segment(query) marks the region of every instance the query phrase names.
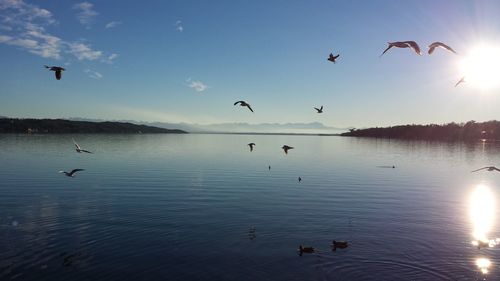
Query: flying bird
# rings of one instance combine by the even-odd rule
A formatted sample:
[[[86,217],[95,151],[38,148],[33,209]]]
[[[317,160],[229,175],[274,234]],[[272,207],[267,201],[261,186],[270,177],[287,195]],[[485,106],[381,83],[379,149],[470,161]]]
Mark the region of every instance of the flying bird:
[[[484,167],[476,170],[470,171],[472,172],[476,172],[478,171],[487,169],[487,171],[496,171],[500,172],[500,169],[497,168],[493,166],[486,166],[488,167]]]
[[[319,109],[315,107],[314,108],[317,112],[318,113],[323,113],[323,107],[322,105]]]
[[[73,138],[73,140],[74,144],[76,148],[74,149],[79,153],[83,152],[88,153],[92,153],[92,152],[81,148],[76,142]]]
[[[283,145],[282,148],[284,151],[286,155],[288,152],[288,150],[293,149],[295,148],[287,145]]]
[[[45,67],[46,68],[50,70],[51,71],[55,71],[55,76],[57,80],[60,80],[62,76],[62,71],[65,71],[65,68],[57,66],[52,66],[50,67],[46,65],[44,65]]]
[[[233,104],[236,105],[237,105],[239,102],[240,106],[245,107],[245,106],[249,108],[248,109],[252,112],[254,112],[250,105],[251,104],[246,103],[248,102],[242,101],[238,101]]]
[[[416,54],[421,55],[420,47],[418,45],[415,41],[399,41],[397,42],[388,42],[388,46],[383,52],[380,56],[380,57],[384,54],[390,49],[394,47],[401,48],[410,48],[414,50]]]
[[[429,48],[428,53],[429,55],[433,53],[435,49],[439,47],[447,50],[453,53],[457,54],[455,50],[452,49],[452,48],[445,44],[441,42],[434,42],[428,46]]]
[[[331,52],[329,56],[327,59],[327,60],[332,62],[335,63],[336,63],[336,59],[339,58],[340,55],[338,53],[335,57]]]
[[[301,182],[302,181],[301,177],[298,177],[298,181]]]
[[[462,77],[455,85],[456,88],[459,84],[467,82],[465,81],[465,77]]]
[[[67,176],[70,177],[74,177],[74,174],[79,171],[84,171],[84,169],[73,169],[73,170],[69,172],[63,171],[59,171],[59,173],[63,173]]]
[[[255,146],[255,143],[249,143],[248,146],[250,147],[250,151],[253,151],[253,147]]]

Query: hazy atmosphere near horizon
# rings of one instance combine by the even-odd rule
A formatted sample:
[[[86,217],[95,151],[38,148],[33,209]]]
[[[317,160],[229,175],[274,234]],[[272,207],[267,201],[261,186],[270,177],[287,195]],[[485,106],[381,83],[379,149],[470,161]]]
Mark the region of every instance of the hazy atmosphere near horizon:
[[[491,120],[497,117],[500,100],[498,83],[469,83],[460,87],[452,87],[468,70],[462,66],[467,56],[482,46],[498,49],[500,1],[313,1],[149,1],[145,3],[134,1],[37,1],[2,0],[0,6],[0,72],[1,93],[0,114],[10,117],[59,118],[77,117],[99,119],[199,123],[203,124],[233,122],[260,123],[317,122],[336,127],[367,127],[413,123],[417,124]],[[410,55],[407,50],[391,50],[389,54],[379,58],[387,43],[400,40],[413,40],[419,43],[424,52],[423,56]],[[440,50],[430,56],[426,54],[426,46],[435,41],[444,42],[453,47],[459,55],[448,54]],[[49,79],[42,65],[58,65],[66,68],[62,80]],[[247,100],[253,107],[257,114],[242,114],[231,105],[235,100]],[[330,52],[342,54],[335,65],[325,59]],[[311,114],[312,106],[326,106],[322,116]],[[498,73],[500,67],[496,64],[486,71]]]
[[[500,1],[432,0],[413,1],[385,0],[323,1],[156,0],[146,1],[90,0],[68,1],[0,0],[0,239],[0,280],[42,281],[131,280],[299,280],[417,280],[500,280],[500,120]]]

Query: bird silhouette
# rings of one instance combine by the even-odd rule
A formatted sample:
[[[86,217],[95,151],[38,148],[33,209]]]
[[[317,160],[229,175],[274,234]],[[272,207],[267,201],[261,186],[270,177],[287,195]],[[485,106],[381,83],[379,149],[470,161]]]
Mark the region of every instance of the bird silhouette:
[[[46,65],[44,65],[45,67],[46,68],[50,70],[51,71],[55,71],[55,76],[57,80],[60,80],[62,76],[62,71],[65,71],[66,69],[62,67],[56,66],[52,66],[50,67]]]
[[[250,151],[253,151],[253,147],[255,146],[255,143],[249,143],[248,146],[250,147]]]
[[[394,47],[401,48],[410,48],[414,50],[416,54],[421,55],[420,47],[418,45],[415,41],[399,41],[397,42],[388,42],[388,46],[383,52],[380,56],[380,57],[385,54],[388,50]]]
[[[338,53],[335,57],[331,52],[329,56],[327,59],[327,60],[332,62],[335,63],[336,63],[336,59],[339,58],[340,55]]]
[[[467,82],[465,81],[465,77],[462,77],[455,85],[456,88],[459,84]]]
[[[318,113],[323,113],[323,107],[322,105],[319,109],[315,107],[314,108],[317,112]]]
[[[69,172],[63,171],[59,171],[59,173],[63,173],[67,176],[70,177],[74,177],[74,174],[79,171],[84,171],[84,169],[73,169],[73,170]]]
[[[81,148],[76,142],[73,138],[73,140],[74,144],[76,148],[74,149],[79,153],[83,152],[88,153],[92,153],[92,152]]]
[[[298,177],[298,181],[301,182],[302,181],[301,177]]]
[[[447,50],[453,53],[457,54],[455,50],[452,49],[452,48],[445,44],[441,42],[434,42],[428,46],[429,48],[428,53],[429,55],[433,53],[435,49],[439,47]]]
[[[284,150],[285,154],[288,154],[288,150],[293,149],[295,148],[287,145],[283,145],[282,148]]]
[[[496,171],[500,172],[500,169],[497,168],[493,166],[486,166],[488,167],[484,167],[476,170],[470,171],[472,172],[476,172],[481,170],[485,170],[486,169],[488,171]]]
[[[299,250],[298,248],[299,254],[301,257],[303,253],[314,253],[315,251],[314,247],[308,246],[299,245]]]
[[[334,251],[338,248],[343,249],[348,247],[348,242],[346,241],[339,241],[333,240],[331,246],[333,251]]]
[[[242,101],[238,101],[233,104],[236,105],[237,105],[239,102],[240,106],[244,107],[248,107],[248,109],[252,112],[254,112],[250,105],[251,104],[246,103],[248,102]]]

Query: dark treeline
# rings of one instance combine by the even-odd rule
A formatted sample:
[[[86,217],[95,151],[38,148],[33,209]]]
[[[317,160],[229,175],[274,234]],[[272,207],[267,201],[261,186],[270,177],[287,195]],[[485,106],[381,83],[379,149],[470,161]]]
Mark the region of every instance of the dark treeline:
[[[355,129],[351,129],[351,131],[341,134],[341,136],[371,137],[380,138],[410,139],[429,140],[456,141],[474,141],[483,139],[492,140],[500,140],[500,122],[493,120],[494,121],[480,122],[471,121],[464,123],[452,123],[441,125],[432,124],[428,125],[405,125],[381,128]]]
[[[0,118],[0,133],[43,133],[41,134],[52,133],[56,134],[63,133],[121,133],[126,134],[149,133],[186,133],[185,131],[172,129],[167,129],[143,125],[138,125],[130,123],[112,122],[100,122],[78,121],[74,121],[59,119],[24,119]]]

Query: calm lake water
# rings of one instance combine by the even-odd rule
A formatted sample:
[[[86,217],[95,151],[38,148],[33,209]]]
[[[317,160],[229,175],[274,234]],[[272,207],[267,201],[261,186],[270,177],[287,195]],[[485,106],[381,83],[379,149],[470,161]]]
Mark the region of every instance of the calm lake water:
[[[0,135],[0,280],[500,280],[500,253],[494,242],[500,235],[499,211],[500,173],[484,171],[473,173],[469,171],[488,165],[500,165],[500,143],[460,144],[309,136],[191,135]],[[349,241],[349,248],[332,251],[329,245],[333,239]],[[72,136],[84,148],[92,150],[95,154],[78,154],[73,150]],[[297,249],[300,244],[314,246],[318,252],[299,256]],[[75,168],[87,169],[72,178],[59,174],[59,170],[70,170]],[[479,248],[471,243],[479,239],[492,240],[491,247]],[[286,156],[280,148],[284,144],[295,146]],[[255,150],[251,153],[246,144],[256,142]]]

